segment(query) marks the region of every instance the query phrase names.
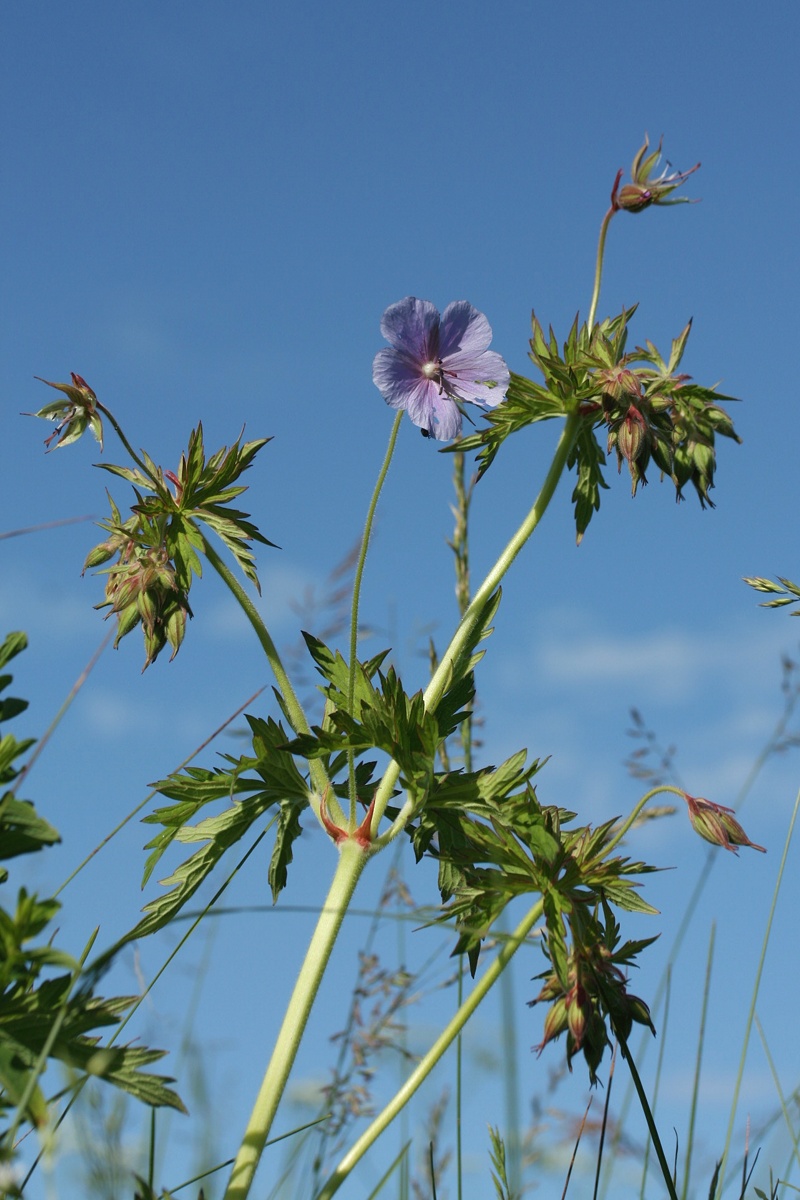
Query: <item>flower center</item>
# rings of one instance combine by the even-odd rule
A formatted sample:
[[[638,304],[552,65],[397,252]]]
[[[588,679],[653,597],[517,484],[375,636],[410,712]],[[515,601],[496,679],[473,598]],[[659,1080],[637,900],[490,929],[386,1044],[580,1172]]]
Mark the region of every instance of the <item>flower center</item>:
[[[443,395],[448,390],[445,381],[446,374],[456,377],[455,373],[451,371],[445,372],[442,358],[434,360],[430,360],[422,366],[422,372],[425,377],[435,381],[438,385],[439,395]]]

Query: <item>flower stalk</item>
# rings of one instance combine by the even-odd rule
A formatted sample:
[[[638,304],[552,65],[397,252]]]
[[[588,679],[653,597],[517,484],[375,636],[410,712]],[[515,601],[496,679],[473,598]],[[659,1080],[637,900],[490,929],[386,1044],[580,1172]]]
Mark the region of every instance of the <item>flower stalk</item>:
[[[285,1013],[278,1036],[224,1194],[224,1200],[244,1200],[248,1195],[279,1104],[304,1033],[310,1012],[343,920],[368,856],[353,839],[343,839],[339,845],[340,855],[335,873]]]
[[[368,510],[354,577],[350,629],[348,688],[348,711],[353,712],[356,681],[359,610],[362,578],[378,501],[385,481],[394,452],[403,414],[402,410],[397,413],[393,423],[385,457],[378,476]],[[350,827],[354,829],[357,822],[357,795],[354,754],[351,748],[348,752],[349,779]]]
[[[293,729],[297,733],[308,733],[310,729],[307,719],[269,631],[248,594],[209,542],[207,538],[203,537],[203,550],[209,562],[229,589],[252,626],[263,649],[279,688]],[[309,799],[316,816],[320,817],[320,798],[331,785],[321,760],[315,759],[308,764],[315,790],[309,794]]]
[[[479,621],[486,604],[537,527],[548,507],[568,460],[579,428],[580,416],[572,413],[566,420],[549,470],[533,506],[484,579],[470,602],[423,695],[424,704],[427,711],[435,710],[451,679],[454,666],[467,645]],[[400,773],[400,768],[395,759],[388,766],[376,793],[372,825],[373,837],[377,837],[378,827]],[[394,838],[405,826],[413,814],[408,801],[389,830],[377,840],[382,845]]]

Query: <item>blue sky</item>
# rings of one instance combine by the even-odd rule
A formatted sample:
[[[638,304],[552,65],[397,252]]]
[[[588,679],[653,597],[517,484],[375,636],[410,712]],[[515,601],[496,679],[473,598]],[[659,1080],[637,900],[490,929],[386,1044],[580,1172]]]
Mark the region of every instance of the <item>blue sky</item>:
[[[4,531],[104,510],[107,476],[90,469],[99,452],[90,442],[43,457],[44,426],[18,416],[53,398],[32,376],[63,380],[77,370],[156,461],[174,467],[192,426],[202,418],[209,448],[245,435],[274,437],[250,475],[249,510],[278,549],[260,553],[264,616],[283,647],[298,636],[291,600],[324,580],[357,539],[392,420],[370,377],[384,307],[410,293],[443,306],[463,297],[487,314],[510,369],[525,373],[531,308],[564,337],[576,311],[588,310],[597,233],[613,180],[649,132],[678,170],[703,162],[685,190],[703,202],[614,220],[599,313],[640,302],[631,333],[664,347],[694,317],[684,369],[744,401],[733,413],[744,445],[720,445],[714,512],[653,479],[635,501],[611,468],[600,512],[576,549],[567,480],[511,576],[479,681],[486,757],[493,762],[523,746],[549,761],[539,794],[597,821],[631,808],[639,792],[623,767],[632,704],[679,752],[678,767],[689,790],[730,804],[780,712],[780,653],[796,653],[796,631],[788,616],[760,610],[742,575],[798,574],[794,527],[798,433],[791,354],[797,322],[797,7],[783,0],[758,13],[745,3],[454,3],[186,3],[35,3],[4,8],[3,371]],[[144,794],[268,678],[248,631],[213,578],[193,591],[195,618],[179,657],[142,675],[138,637],[105,654],[30,779],[29,794],[62,831],[63,844],[27,867],[29,886],[52,889]],[[756,781],[744,823],[770,853],[720,861],[702,904],[671,1017],[667,1128],[684,1126],[708,924],[718,920],[715,1029],[709,1045],[703,1131],[711,1159],[721,1140],[753,970],[799,772],[785,754]],[[443,643],[455,615],[449,554],[451,463],[407,423],[385,488],[366,576],[363,615],[377,633],[370,651],[389,644],[410,690],[424,683],[427,632]],[[81,524],[3,541],[0,606],[4,628],[26,628],[32,647],[16,664],[15,692],[32,698],[24,732],[42,731],[103,636],[99,582],[79,573],[95,535]],[[259,915],[219,926],[196,1026],[227,1115],[217,1131],[223,1157],[240,1134],[294,968],[304,917]],[[530,505],[555,444],[556,425],[541,424],[509,443],[477,491],[472,528],[473,574],[478,581]],[[145,831],[133,822],[67,891],[61,939],[78,953],[96,923],[108,942],[136,920]],[[647,882],[664,914],[646,928],[668,932],[707,857],[679,818],[642,829],[632,852],[673,870]],[[795,1086],[800,1062],[784,1035],[788,964],[795,962],[796,871],[779,908],[763,1021],[781,1052],[786,1092]],[[154,995],[141,1036],[176,1049],[200,943]],[[325,1061],[352,974],[356,934],[337,961],[299,1078]],[[526,1049],[540,1039],[540,1015],[524,1007],[538,963],[518,969],[522,1095],[540,1091],[559,1050],[537,1061]],[[315,833],[290,879],[287,903],[314,903],[330,857]],[[126,991],[159,965],[166,941],[122,962],[113,982]],[[768,1112],[775,1101],[762,1055],[752,1051],[752,1113]],[[239,904],[267,903],[265,860],[234,886]],[[659,945],[635,985],[652,994],[664,958]],[[468,1197],[486,1195],[485,1156],[468,1182]],[[478,1144],[487,1120],[503,1121],[499,1087],[496,1112],[473,1114]],[[179,1148],[162,1184],[174,1183],[187,1156]],[[413,889],[430,902],[432,880],[423,871]],[[495,1037],[492,1011],[486,1011],[484,1043]],[[105,459],[122,461],[109,432]]]

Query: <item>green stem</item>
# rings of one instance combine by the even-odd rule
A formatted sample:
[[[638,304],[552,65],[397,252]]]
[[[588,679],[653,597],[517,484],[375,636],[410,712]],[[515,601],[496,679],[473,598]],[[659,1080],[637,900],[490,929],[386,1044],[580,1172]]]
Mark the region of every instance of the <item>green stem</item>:
[[[675,786],[664,784],[655,787],[643,795],[609,841],[603,845],[601,853],[594,862],[607,858],[610,854],[623,839],[649,801],[655,796],[661,793],[673,793],[685,800],[687,792]]]
[[[236,1157],[224,1200],[243,1200],[247,1197],[276,1112],[299,1047],[314,1000],[345,914],[368,856],[353,839],[344,839],[340,845],[340,856],[328,895],[324,903],[291,997],[241,1145]]]
[[[454,454],[454,464],[453,477],[456,503],[453,509],[455,520],[453,538],[449,545],[454,554],[456,581],[456,595],[460,617],[463,617],[469,606],[471,597],[470,590],[469,546],[469,516],[474,480],[467,486],[465,480],[465,455],[463,451]],[[469,773],[472,769],[472,733],[473,729],[472,706],[470,706],[469,714],[460,726],[460,736],[462,747],[464,770]]]
[[[402,410],[397,413],[392,428],[385,456],[375,486],[367,513],[354,579],[351,613],[348,686],[348,711],[352,714],[354,706],[357,665],[358,618],[362,578],[378,501],[392,459],[403,414]],[[357,823],[357,798],[356,791],[355,758],[353,751],[348,750],[350,806],[350,825],[353,830]]]
[[[603,219],[600,231],[596,261],[594,284],[587,324],[590,332],[594,324],[600,293],[606,238],[610,222],[616,210],[612,205]]]
[[[552,463],[534,505],[481,584],[466,610],[423,695],[426,710],[434,711],[451,680],[454,667],[469,641],[489,599],[538,525],[552,498],[569,457],[579,428],[580,416],[573,414],[566,419]],[[398,762],[392,759],[376,792],[372,828],[373,839],[400,773]],[[390,840],[402,829],[411,815],[405,806],[391,828],[381,840]]]
[[[263,649],[279,688],[294,733],[310,733],[310,727],[276,647],[258,611],[245,590],[205,537],[201,535],[203,539],[203,550],[209,562],[230,590],[250,622]],[[319,759],[309,762],[310,775],[316,790],[321,796],[330,785],[325,769]],[[319,796],[311,794],[310,801],[315,812],[319,818]]]
[[[106,416],[129,455],[136,464],[148,478],[152,478],[152,474],[145,464],[133,449],[111,411],[100,402],[96,400],[96,408]]]
[[[532,907],[507,940],[493,961],[449,1023],[390,1102],[343,1158],[315,1200],[328,1200],[332,1197],[361,1158],[408,1102],[452,1044],[543,914],[544,903],[541,898]]]
[[[633,1081],[652,1140],[670,1200],[678,1200],[669,1166],[646,1094],[645,1090],[626,1041],[617,1031],[621,1051],[629,1067]]]

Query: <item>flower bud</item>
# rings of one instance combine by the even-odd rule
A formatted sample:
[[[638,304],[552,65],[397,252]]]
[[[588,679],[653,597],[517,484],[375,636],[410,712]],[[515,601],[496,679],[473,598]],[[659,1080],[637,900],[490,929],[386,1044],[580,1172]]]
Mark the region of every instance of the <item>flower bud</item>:
[[[733,814],[734,810],[702,798],[697,798],[684,794],[687,803],[690,821],[693,827],[705,840],[736,853],[738,845],[746,846],[766,853],[765,848],[751,841]]]
[[[617,366],[597,372],[597,379],[602,385],[604,394],[618,402],[627,396],[641,397],[642,393],[641,384],[635,372],[626,367]]]
[[[617,431],[616,445],[620,454],[630,463],[636,460],[640,455],[647,439],[647,426],[643,416],[635,406],[631,405],[626,415],[623,419]]]
[[[592,1011],[587,1002],[586,992],[581,985],[577,985],[571,992],[567,999],[567,1023],[569,1032],[573,1040],[576,1050],[581,1048],[585,1035],[587,1023],[587,1011]]]
[[[172,659],[177,653],[185,636],[186,624],[186,611],[177,605],[172,611],[166,622],[166,636],[169,643],[173,650]]]
[[[542,1042],[535,1049],[539,1055],[548,1042],[559,1036],[568,1028],[567,1003],[563,996],[554,1002],[546,1014]]]

